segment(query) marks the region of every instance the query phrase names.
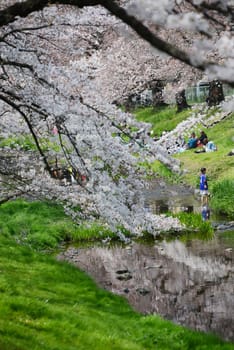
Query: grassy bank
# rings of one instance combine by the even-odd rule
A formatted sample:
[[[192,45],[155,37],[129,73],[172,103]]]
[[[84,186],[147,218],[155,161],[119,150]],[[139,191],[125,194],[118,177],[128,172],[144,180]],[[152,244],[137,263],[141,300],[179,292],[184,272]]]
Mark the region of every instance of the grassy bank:
[[[67,264],[57,262],[51,258],[37,254],[25,247],[20,247],[10,241],[1,238],[0,243],[1,292],[0,331],[1,335],[0,346],[2,350],[29,349],[101,349],[129,349],[196,349],[200,348],[207,349],[233,349],[232,345],[226,344],[213,337],[189,331],[153,316],[145,317],[133,312],[124,300],[98,289],[90,279],[83,273]]]
[[[72,243],[77,242],[94,240],[114,236],[112,232],[97,224],[93,224],[88,226],[75,224],[64,212],[63,207],[53,203],[39,202],[29,202],[22,200],[8,202],[0,206],[0,231],[2,236],[15,239],[18,242],[25,245],[31,246],[39,250],[57,248],[58,244],[63,241]]]
[[[177,349],[230,350],[234,349],[234,345],[223,341],[214,336],[192,331],[164,320],[156,316],[145,316],[133,311],[126,300],[98,288],[88,276],[76,268],[66,263],[57,261],[52,255],[43,253],[45,249],[58,246],[59,242],[65,238],[70,240],[83,239],[88,235],[87,229],[78,228],[64,215],[61,207],[48,203],[28,203],[24,201],[8,202],[0,207],[0,290],[1,294],[0,303],[0,350],[56,350],[71,350],[75,349],[94,350],[122,349],[131,350],[155,349],[170,350]],[[96,230],[90,231],[90,237],[94,238]]]
[[[168,106],[168,107],[155,108],[151,107],[144,108],[140,108],[135,111],[134,112],[134,116],[135,114],[137,120],[147,122],[152,124],[152,128],[153,136],[159,137],[161,136],[163,131],[169,131],[173,130],[176,126],[186,118],[189,116],[190,112],[189,110],[186,110],[180,113],[176,113],[176,107],[172,106]]]
[[[195,153],[193,149],[174,155],[172,155],[181,161],[181,168],[185,171],[183,176],[179,178],[174,175],[157,161],[150,166],[154,171],[173,181],[182,181],[198,189],[198,178],[201,167],[206,167],[209,181],[209,187],[212,195],[210,203],[213,209],[222,214],[227,215],[234,220],[233,206],[234,198],[234,156],[228,156],[228,154],[234,147],[234,113],[229,115],[219,123],[215,123],[205,128],[203,124],[198,124],[190,131],[195,131],[198,135],[200,130],[204,130],[207,134],[209,139],[213,141],[217,146],[217,151],[213,152],[199,153]],[[194,110],[188,110],[182,113],[175,113],[175,109],[168,107],[163,109],[155,110],[147,108],[136,111],[136,116],[139,120],[152,122],[152,130],[173,130],[177,124],[188,117]],[[208,110],[207,115],[217,112],[217,108]]]

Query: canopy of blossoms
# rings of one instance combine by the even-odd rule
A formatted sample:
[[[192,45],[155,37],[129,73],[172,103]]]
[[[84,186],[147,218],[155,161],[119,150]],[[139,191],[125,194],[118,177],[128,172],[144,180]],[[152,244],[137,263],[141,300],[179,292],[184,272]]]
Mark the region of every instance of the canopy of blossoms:
[[[157,78],[179,82],[180,73],[190,81],[201,75],[200,70],[210,79],[218,78],[233,84],[233,74],[232,9],[228,1],[210,3],[198,1],[86,1],[6,1],[0,4],[0,96],[1,106],[0,135],[2,142],[0,159],[1,189],[1,201],[22,195],[38,199],[46,198],[62,203],[66,211],[77,220],[99,220],[121,235],[123,228],[137,235],[145,231],[155,234],[161,230],[181,229],[181,224],[175,219],[151,214],[144,207],[145,170],[138,164],[158,158],[174,170],[179,171],[179,164],[172,159],[149,137],[150,125],[137,122],[131,114],[122,112],[111,102],[124,95],[130,90],[136,90],[150,80]],[[64,179],[54,172],[62,169]],[[165,69],[169,63],[172,69]],[[65,183],[69,176],[69,186]]]

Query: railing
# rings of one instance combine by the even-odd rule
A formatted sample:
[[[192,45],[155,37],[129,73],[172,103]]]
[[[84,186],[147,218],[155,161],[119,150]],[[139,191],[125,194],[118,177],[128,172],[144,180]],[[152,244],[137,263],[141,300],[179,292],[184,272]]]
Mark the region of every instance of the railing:
[[[189,103],[200,103],[205,102],[207,97],[208,97],[209,91],[209,85],[201,86],[197,85],[199,86],[189,87],[187,88],[185,92],[187,101]],[[234,89],[229,86],[224,84],[223,87],[224,96],[227,96],[234,95]]]

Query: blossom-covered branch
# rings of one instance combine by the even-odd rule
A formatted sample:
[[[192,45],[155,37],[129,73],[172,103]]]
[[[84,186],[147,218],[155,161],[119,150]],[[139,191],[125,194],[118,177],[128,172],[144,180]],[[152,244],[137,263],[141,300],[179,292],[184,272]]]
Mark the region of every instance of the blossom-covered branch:
[[[34,1],[28,0],[22,3],[17,3],[7,8],[0,11],[0,26],[5,25],[15,20],[15,18],[19,16],[24,17],[35,11],[41,10],[45,7],[54,3],[58,3],[66,5],[71,5],[79,7],[101,5],[110,11],[110,12],[132,28],[139,36],[148,42],[154,47],[163,52],[189,65],[204,71],[206,70],[214,72],[219,70],[217,63],[218,62],[201,59],[203,60],[194,60],[191,55],[191,54],[179,48],[176,44],[162,39],[158,36],[145,25],[143,21],[139,20],[134,16],[128,14],[127,10],[118,5],[116,1],[102,0],[76,0],[44,1]],[[199,4],[198,6],[191,1],[186,0],[185,3],[187,2],[191,4],[200,11],[203,9],[206,10],[215,10],[226,16],[233,12],[233,8],[229,6],[225,7],[221,5],[219,1],[210,4],[205,1]],[[223,77],[223,81],[231,83],[234,82],[227,77]],[[221,70],[228,68],[227,66],[221,64]],[[205,16],[208,16],[207,12]]]

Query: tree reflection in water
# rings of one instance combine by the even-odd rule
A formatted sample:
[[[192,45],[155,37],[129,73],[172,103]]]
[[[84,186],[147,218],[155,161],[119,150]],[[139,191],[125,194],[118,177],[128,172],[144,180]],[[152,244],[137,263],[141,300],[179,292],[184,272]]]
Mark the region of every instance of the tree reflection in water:
[[[163,241],[150,246],[142,244],[133,243],[127,247],[116,246],[112,247],[95,247],[87,249],[70,248],[58,258],[70,261],[91,275],[99,285],[119,295],[124,295],[135,309],[143,313],[156,313],[179,324],[198,330],[213,332],[228,340],[234,340],[234,316],[233,312],[234,308],[234,271],[233,262],[234,258],[233,249],[223,242],[217,236],[211,241],[206,242],[198,240],[192,240],[185,244],[178,240],[170,242]]]

